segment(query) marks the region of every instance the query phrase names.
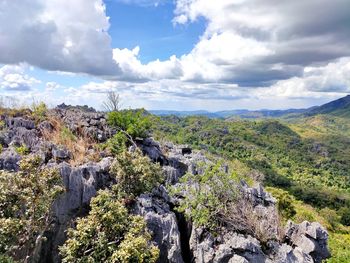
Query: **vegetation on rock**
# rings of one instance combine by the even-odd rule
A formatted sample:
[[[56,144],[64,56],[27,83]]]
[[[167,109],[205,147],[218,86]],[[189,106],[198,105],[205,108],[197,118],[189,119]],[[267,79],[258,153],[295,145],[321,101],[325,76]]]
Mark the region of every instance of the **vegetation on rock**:
[[[114,188],[120,197],[134,198],[141,194],[145,192],[149,192],[160,183],[162,182],[162,171],[160,168],[159,164],[153,163],[148,157],[143,155],[139,149],[132,152],[124,151],[116,156],[110,170],[111,174],[115,176],[117,183]]]
[[[88,216],[77,220],[77,224],[76,229],[70,229],[68,233],[68,239],[61,248],[61,254],[63,258],[63,262],[71,263],[76,262],[113,262],[117,263],[132,262],[149,263],[156,262],[160,251],[151,242],[151,236],[147,230],[145,222],[143,218],[139,216],[130,215],[128,211],[111,190],[101,190],[96,197],[91,200],[91,210]]]
[[[48,228],[51,223],[51,206],[53,202],[63,190],[59,173],[55,170],[40,167],[41,161],[40,157],[27,157],[22,160],[20,164],[20,172],[12,172],[0,171],[0,255],[4,258],[11,258],[22,261],[28,257],[32,259],[36,257],[41,244],[44,240],[43,234]]]

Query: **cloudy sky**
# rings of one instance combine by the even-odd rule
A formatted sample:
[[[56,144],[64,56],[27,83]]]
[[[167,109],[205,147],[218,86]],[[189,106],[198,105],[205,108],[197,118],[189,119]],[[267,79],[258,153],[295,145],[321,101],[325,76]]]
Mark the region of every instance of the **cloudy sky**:
[[[0,96],[27,102],[43,100],[52,106],[62,102],[73,104],[86,104],[99,108],[108,90],[120,93],[124,107],[144,107],[148,109],[167,109],[186,110],[205,109],[210,111],[241,108],[256,109],[268,108],[273,109],[298,108],[320,104],[347,95],[350,91],[350,2],[346,0],[193,0],[0,0]]]

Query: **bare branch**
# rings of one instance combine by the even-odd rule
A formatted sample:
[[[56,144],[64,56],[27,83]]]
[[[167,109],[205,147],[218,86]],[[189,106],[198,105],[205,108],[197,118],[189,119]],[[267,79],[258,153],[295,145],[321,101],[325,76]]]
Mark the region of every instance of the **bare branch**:
[[[119,111],[121,104],[120,98],[119,93],[118,95],[115,91],[111,91],[107,93],[106,100],[107,101],[103,102],[103,108],[106,110],[104,111],[110,112],[115,111]]]

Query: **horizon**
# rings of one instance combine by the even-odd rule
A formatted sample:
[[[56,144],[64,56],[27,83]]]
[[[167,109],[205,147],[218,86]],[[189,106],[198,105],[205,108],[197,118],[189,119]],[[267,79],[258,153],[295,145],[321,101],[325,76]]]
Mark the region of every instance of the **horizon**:
[[[270,110],[303,109],[322,104],[346,96],[350,91],[350,26],[350,11],[347,0],[294,2],[287,1],[271,2],[224,0],[215,2],[204,0],[85,0],[68,1],[42,0],[22,1],[15,0],[0,2],[0,96],[16,98],[23,104],[29,104],[33,101],[43,101],[49,105],[67,104],[76,105],[86,105],[99,109],[107,92],[114,91],[120,94],[124,108],[144,108],[148,110],[193,111],[202,110],[213,112],[231,110]]]

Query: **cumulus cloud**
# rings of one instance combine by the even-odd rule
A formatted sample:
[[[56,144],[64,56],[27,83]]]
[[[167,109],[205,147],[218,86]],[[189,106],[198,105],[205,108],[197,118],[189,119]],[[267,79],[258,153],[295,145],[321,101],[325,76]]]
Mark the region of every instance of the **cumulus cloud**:
[[[327,96],[329,97],[342,95],[350,93],[350,57],[345,57],[333,62],[332,62],[324,66],[316,67],[305,67],[302,76],[279,81],[277,82],[267,89],[260,89],[256,91],[257,95],[262,97],[271,96],[290,98],[307,98]]]
[[[124,49],[113,49],[114,59],[120,65],[124,79],[139,81],[166,79],[179,79],[184,82],[201,83],[228,83],[248,88],[269,87],[278,82],[290,79],[301,78],[304,74],[304,68],[311,67],[323,66],[342,57],[350,55],[350,27],[346,26],[349,22],[350,12],[347,0],[325,1],[327,0],[293,1],[286,0],[262,2],[258,0],[222,0],[214,3],[210,0],[177,0],[174,20],[174,25],[194,22],[202,16],[207,20],[207,28],[191,52],[178,57],[174,56],[165,61],[154,61],[143,65],[138,58],[139,46],[132,50]],[[326,85],[320,85],[324,89],[335,89]]]
[[[32,86],[36,84],[40,83],[40,81],[32,77],[31,77],[25,73],[26,66],[24,65],[10,66],[12,65],[6,65],[0,68],[0,90],[3,89],[3,90],[12,91],[26,91],[31,90]]]
[[[105,6],[102,0],[6,0],[0,2],[0,63],[7,64],[12,64],[24,62],[47,70],[86,73],[94,75],[113,75],[118,73],[118,67],[112,57],[111,39],[107,32],[109,25],[108,18],[105,13]]]

